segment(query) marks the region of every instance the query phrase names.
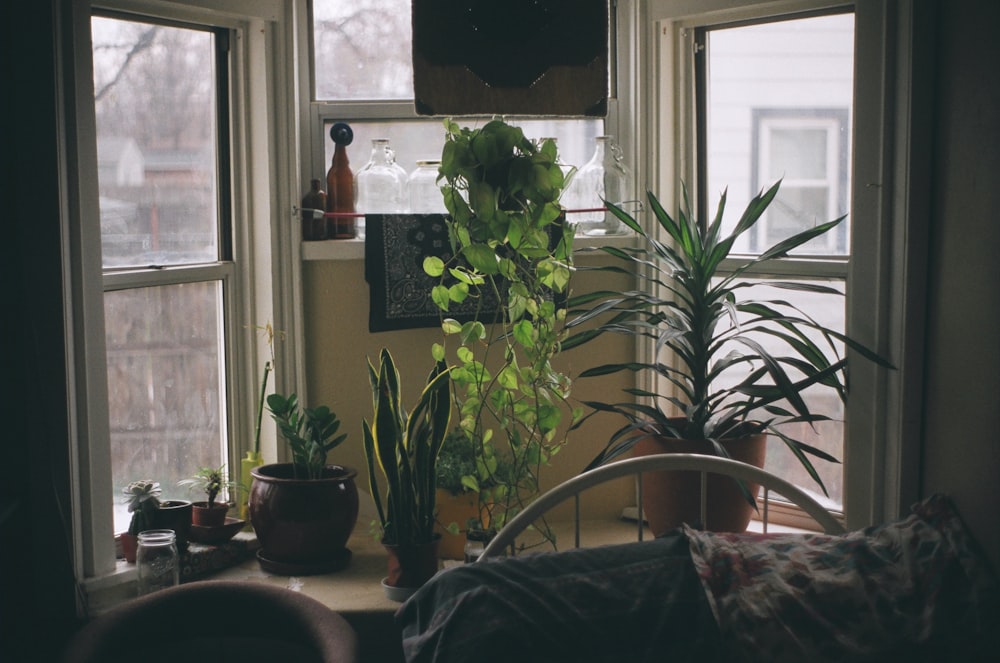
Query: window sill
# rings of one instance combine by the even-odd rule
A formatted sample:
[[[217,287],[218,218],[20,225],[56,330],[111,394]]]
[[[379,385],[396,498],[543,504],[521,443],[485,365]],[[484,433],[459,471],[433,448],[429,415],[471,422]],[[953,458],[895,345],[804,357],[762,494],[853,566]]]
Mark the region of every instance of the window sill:
[[[254,532],[239,532],[231,541],[218,545],[205,545],[190,542],[188,552],[181,557],[181,583],[205,577],[244,563],[253,558],[259,546]],[[135,564],[118,558],[115,570],[104,576],[86,579],[83,584],[86,595],[88,613],[92,616],[105,612],[117,605],[135,597],[137,593],[137,569]]]
[[[301,241],[301,257],[303,261],[337,261],[364,260],[365,250],[365,243],[363,239],[342,240]],[[574,239],[574,249],[578,252],[582,249],[592,249],[604,246],[626,247],[634,244],[635,234],[630,233],[619,235],[595,236],[579,236]]]

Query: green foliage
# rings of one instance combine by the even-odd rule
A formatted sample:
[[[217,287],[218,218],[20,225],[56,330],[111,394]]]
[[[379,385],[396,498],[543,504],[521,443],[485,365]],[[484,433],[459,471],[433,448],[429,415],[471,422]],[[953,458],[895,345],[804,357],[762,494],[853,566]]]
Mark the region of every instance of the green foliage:
[[[437,361],[415,406],[409,414],[402,406],[399,375],[389,350],[382,349],[377,370],[369,359],[368,366],[373,398],[373,413],[371,421],[363,421],[364,445],[369,473],[370,490],[376,506],[383,543],[394,545],[430,543],[434,534],[436,461],[450,427],[452,390],[449,371],[444,362]],[[385,484],[384,499],[380,491],[376,469],[380,472]]]
[[[629,250],[605,248],[605,252],[619,259],[621,264],[598,269],[637,274],[639,288],[625,292],[601,291],[576,298],[570,306],[583,306],[568,324],[571,329],[597,319],[602,323],[568,338],[563,348],[575,347],[608,332],[654,340],[657,352],[667,355],[647,363],[636,362],[596,366],[581,373],[581,377],[598,376],[624,371],[651,371],[674,386],[674,396],[629,390],[630,395],[649,398],[652,404],[587,402],[592,409],[620,413],[629,422],[614,434],[604,451],[590,463],[589,469],[622,455],[638,440],[637,431],[706,442],[706,452],[726,456],[719,439],[766,431],[782,440],[825,492],[825,488],[808,455],[837,463],[831,455],[784,434],[778,426],[794,422],[816,423],[830,418],[810,411],[801,392],[816,385],[834,390],[841,399],[845,399],[847,358],[837,354],[840,343],[881,366],[891,366],[885,359],[839,332],[825,328],[791,303],[780,299],[765,300],[740,298],[741,291],[754,284],[740,277],[749,270],[787,255],[790,251],[842,223],[843,217],[802,231],[723,272],[719,268],[729,256],[736,239],[755,225],[777,194],[781,181],[752,198],[730,236],[720,234],[726,197],[723,193],[715,217],[707,226],[699,223],[683,208],[675,221],[651,192],[647,198],[665,242],[646,231],[638,221],[613,204],[608,208],[643,239],[641,247]],[[838,290],[816,283],[768,281],[771,287],[841,296]],[[768,338],[778,341],[787,354],[772,354],[761,341]],[[742,378],[734,384],[722,376],[725,370],[742,370]],[[674,418],[663,411],[662,401],[674,407],[682,416]]]
[[[481,498],[493,526],[499,527],[538,492],[538,474],[565,442],[565,431],[559,432],[571,387],[569,378],[551,367],[565,334],[565,308],[558,304],[568,292],[572,270],[572,228],[566,224],[558,201],[566,182],[557,161],[556,145],[549,139],[538,145],[525,137],[522,130],[496,118],[478,129],[463,128],[448,119],[440,172],[454,258],[449,264],[436,257],[424,261],[425,272],[441,280],[430,295],[441,311],[444,341],[431,349],[436,361],[455,353],[452,373],[461,428],[477,450],[482,475],[465,474],[484,484]],[[461,323],[448,316],[451,305],[471,301],[475,302],[473,319]],[[485,303],[500,302],[500,311]]]
[[[206,467],[200,468],[194,476],[178,481],[178,485],[187,487],[192,490],[199,490],[205,494],[207,503],[210,507],[215,504],[216,499],[222,491],[243,490],[244,486],[237,481],[230,481],[224,464],[218,468]]]
[[[346,434],[336,435],[341,423],[337,415],[326,406],[300,409],[297,397],[294,393],[286,397],[280,394],[272,394],[267,397],[267,407],[281,434],[288,444],[290,449],[295,477],[312,479],[321,478],[327,462],[328,453],[346,439]]]
[[[149,480],[140,480],[129,483],[122,491],[128,506],[128,511],[133,514],[129,526],[128,533],[134,536],[145,530],[152,528],[153,524],[153,514],[161,505],[159,498],[161,494],[160,483]]]

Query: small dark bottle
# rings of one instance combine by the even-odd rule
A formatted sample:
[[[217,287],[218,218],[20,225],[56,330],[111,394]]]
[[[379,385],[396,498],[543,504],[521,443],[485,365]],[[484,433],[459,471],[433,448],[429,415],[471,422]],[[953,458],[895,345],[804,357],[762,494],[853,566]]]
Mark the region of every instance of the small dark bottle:
[[[325,213],[327,202],[327,195],[322,189],[322,179],[311,179],[311,189],[304,196],[301,203],[302,239],[306,241],[327,239]]]
[[[350,168],[346,148],[353,140],[353,131],[347,123],[339,122],[331,126],[330,135],[335,145],[335,149],[330,168],[327,174],[327,188],[326,211],[333,214],[328,217],[327,237],[335,239],[350,239],[356,236],[356,218],[352,216],[355,212],[354,195],[354,176]]]

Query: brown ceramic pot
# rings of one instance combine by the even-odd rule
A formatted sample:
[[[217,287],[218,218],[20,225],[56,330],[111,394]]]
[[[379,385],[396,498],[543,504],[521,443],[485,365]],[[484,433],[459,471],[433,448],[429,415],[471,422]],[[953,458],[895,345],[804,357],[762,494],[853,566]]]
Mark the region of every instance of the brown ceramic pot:
[[[718,532],[745,532],[755,509],[745,500],[736,480],[716,474],[708,474],[706,523],[701,524],[700,503],[701,473],[692,471],[659,471],[643,473],[643,513],[652,533],[657,537],[683,523]],[[706,453],[706,442],[664,437],[645,437],[633,447],[633,457],[664,453]],[[767,434],[757,434],[736,438],[722,440],[721,444],[733,459],[761,468],[764,464]],[[747,484],[752,495],[757,496],[759,485]]]
[[[258,466],[252,470],[253,481],[249,499],[250,519],[261,547],[258,556],[262,564],[271,563],[274,568],[281,568],[303,574],[328,572],[340,568],[349,555],[346,544],[356,524],[359,504],[355,479],[357,472],[352,468],[330,465],[325,468],[323,477],[316,479],[295,479],[291,462]]]

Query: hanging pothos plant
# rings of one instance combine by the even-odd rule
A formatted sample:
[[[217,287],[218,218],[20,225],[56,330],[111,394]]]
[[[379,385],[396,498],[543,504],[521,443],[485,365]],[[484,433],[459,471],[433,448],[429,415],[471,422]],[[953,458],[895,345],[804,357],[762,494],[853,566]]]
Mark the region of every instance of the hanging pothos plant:
[[[478,471],[463,478],[477,488],[491,527],[499,528],[539,492],[539,472],[566,442],[565,414],[582,415],[569,407],[570,379],[551,366],[564,337],[565,307],[561,304],[568,292],[572,271],[572,229],[567,223],[558,199],[567,183],[552,139],[537,144],[525,137],[521,129],[496,118],[478,129],[463,128],[449,119],[438,178],[450,217],[448,223],[453,258],[448,262],[436,257],[425,258],[424,270],[439,281],[430,294],[441,311],[444,342],[433,346],[432,355],[439,362],[452,352],[456,361],[452,373],[461,428],[479,450]],[[475,314],[461,322],[449,316],[451,306],[473,299]]]

